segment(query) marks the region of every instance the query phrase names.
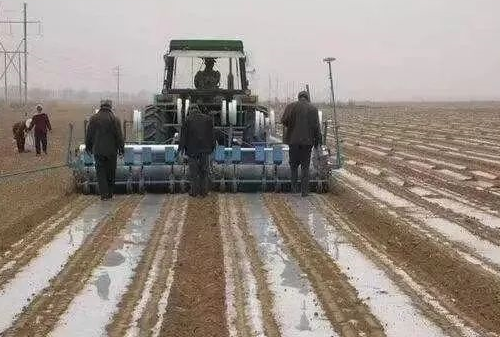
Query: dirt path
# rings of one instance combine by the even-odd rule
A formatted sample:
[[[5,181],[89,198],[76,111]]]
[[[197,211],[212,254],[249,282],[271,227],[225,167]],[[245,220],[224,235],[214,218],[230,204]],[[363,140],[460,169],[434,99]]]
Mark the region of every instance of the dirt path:
[[[165,336],[208,337],[221,337],[228,336],[227,324],[225,313],[225,284],[223,264],[223,251],[220,230],[218,222],[219,217],[217,198],[213,195],[208,198],[200,199],[190,199],[188,207],[184,232],[179,249],[179,256],[177,261],[174,281],[161,334]]]

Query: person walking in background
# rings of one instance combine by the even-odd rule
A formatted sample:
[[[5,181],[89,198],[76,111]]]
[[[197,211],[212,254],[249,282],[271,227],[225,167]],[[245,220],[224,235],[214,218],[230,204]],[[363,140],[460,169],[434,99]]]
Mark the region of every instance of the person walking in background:
[[[91,117],[87,127],[86,137],[85,141],[86,151],[90,154],[94,154],[96,172],[101,200],[107,200],[112,198],[115,182],[115,177],[118,155],[123,155],[124,151],[124,140],[120,121],[115,116],[112,110],[112,102],[109,100],[102,100],[99,111]]]
[[[188,156],[188,162],[191,184],[190,195],[194,197],[199,195],[204,196],[208,195],[209,181],[209,173],[210,155],[213,151],[215,147],[215,139],[213,121],[211,117],[201,112],[197,105],[192,105],[189,109],[189,113],[182,127],[179,148],[179,152]]]
[[[310,103],[309,94],[305,91],[298,93],[298,101],[290,104],[286,106],[281,122],[286,127],[286,131],[284,135],[284,143],[289,145],[289,156],[291,171],[292,192],[297,192],[298,167],[301,166],[301,193],[303,197],[307,196],[309,192],[309,171],[312,147],[317,147],[321,140],[321,133],[317,108]]]
[[[47,114],[43,113],[43,108],[41,104],[36,105],[36,112],[33,117],[30,125],[27,131],[30,131],[34,128],[36,154],[37,156],[41,155],[41,149],[47,155],[47,131],[53,131]]]
[[[25,134],[27,130],[26,123],[23,121],[19,122],[18,122],[13,125],[13,136],[16,142],[17,148],[19,153],[24,153],[25,151],[25,143],[26,137],[25,139]]]

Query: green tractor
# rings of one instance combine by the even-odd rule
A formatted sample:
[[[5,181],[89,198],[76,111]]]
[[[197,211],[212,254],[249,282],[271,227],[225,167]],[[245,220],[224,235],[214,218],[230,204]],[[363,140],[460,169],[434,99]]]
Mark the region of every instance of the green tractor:
[[[118,191],[129,193],[152,191],[175,193],[186,191],[189,185],[189,169],[178,145],[182,124],[189,112],[189,105],[196,104],[205,113],[212,116],[217,138],[217,145],[211,157],[211,180],[213,189],[219,191],[271,191],[280,192],[292,190],[289,162],[289,148],[276,136],[274,112],[259,104],[257,96],[251,94],[247,80],[246,59],[242,41],[216,40],[172,40],[165,56],[165,71],[162,92],[155,96],[154,104],[146,107],[144,113],[136,110],[133,115],[133,139],[125,145],[124,156],[118,161],[115,184]],[[98,185],[93,157],[85,151],[85,145],[81,144],[77,155],[70,164],[79,178],[79,183],[84,193],[96,193]],[[330,179],[332,158],[328,146],[324,145],[315,152],[311,167],[311,188],[318,192],[326,192]],[[327,123],[320,121],[326,137]]]
[[[245,147],[251,146],[256,143],[266,143],[275,126],[274,113],[258,103],[258,97],[251,94],[247,77],[246,58],[242,41],[230,40],[171,40],[168,52],[164,56],[165,65],[164,78],[162,92],[155,96],[153,105],[147,106],[142,116],[143,141],[147,143],[162,144],[176,144],[182,123],[188,113],[190,104],[196,104],[205,113],[213,116],[215,126],[217,133],[218,144],[228,146],[235,144]]]

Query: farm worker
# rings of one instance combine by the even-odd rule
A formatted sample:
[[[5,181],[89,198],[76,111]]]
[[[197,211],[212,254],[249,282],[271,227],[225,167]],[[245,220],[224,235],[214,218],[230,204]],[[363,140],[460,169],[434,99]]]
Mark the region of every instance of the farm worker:
[[[281,122],[286,128],[284,142],[289,145],[289,156],[291,171],[292,192],[297,192],[298,167],[301,166],[301,193],[303,197],[307,196],[309,192],[309,169],[311,157],[311,152],[313,145],[316,149],[321,140],[321,133],[317,108],[310,103],[308,94],[305,90],[298,94],[298,101],[291,103],[285,107]]]
[[[117,156],[124,154],[124,141],[121,128],[121,124],[118,118],[114,114],[112,110],[112,102],[109,100],[102,100],[99,111],[90,118],[87,128],[85,143],[86,151],[90,154],[94,154],[96,173],[100,194],[102,200],[112,199],[115,182],[115,175],[117,163]]]
[[[219,71],[213,69],[216,62],[214,58],[204,58],[205,68],[203,71],[199,70],[195,76],[194,82],[196,89],[218,89],[220,82],[220,78],[221,76]]]
[[[16,142],[17,146],[18,152],[21,153],[25,152],[25,133],[27,130],[26,123],[23,121],[19,122],[18,122],[13,125],[13,136]]]
[[[197,105],[192,105],[189,109],[189,114],[182,126],[179,147],[179,152],[188,156],[188,162],[191,186],[190,195],[194,197],[199,195],[204,196],[208,195],[209,179],[209,173],[210,155],[213,151],[215,147],[215,136],[214,132],[213,119],[209,116],[201,112]]]
[[[47,132],[52,130],[52,128],[47,114],[43,113],[43,108],[41,104],[36,105],[36,113],[33,115],[28,131],[30,131],[34,128],[36,156],[41,155],[41,149],[47,155]]]

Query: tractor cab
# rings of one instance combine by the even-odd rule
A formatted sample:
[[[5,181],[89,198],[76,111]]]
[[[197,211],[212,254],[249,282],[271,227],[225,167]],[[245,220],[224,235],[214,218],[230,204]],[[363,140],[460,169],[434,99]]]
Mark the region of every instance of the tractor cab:
[[[246,58],[242,42],[233,40],[171,40],[168,52],[164,55],[165,65],[164,80],[162,93],[167,101],[173,98],[189,99],[193,102],[202,103],[210,103],[225,100],[229,101],[238,96],[250,96],[246,72]]]

